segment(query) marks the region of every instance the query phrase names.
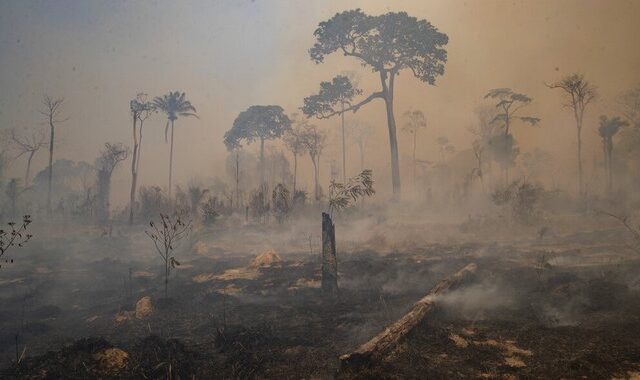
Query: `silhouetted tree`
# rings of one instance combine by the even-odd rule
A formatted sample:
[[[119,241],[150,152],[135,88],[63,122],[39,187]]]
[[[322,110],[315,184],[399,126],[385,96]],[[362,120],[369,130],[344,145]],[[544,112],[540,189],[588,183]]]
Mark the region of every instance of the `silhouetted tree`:
[[[433,85],[437,76],[442,75],[447,57],[446,51],[443,47],[448,43],[447,35],[440,32],[426,20],[419,20],[403,12],[396,13],[391,12],[378,16],[370,16],[357,9],[338,13],[329,20],[321,22],[315,32],[316,42],[309,52],[313,61],[320,64],[327,55],[338,52],[346,56],[357,58],[363,66],[367,66],[380,75],[381,90],[371,94],[363,100],[348,107],[344,111],[356,111],[362,106],[378,98],[385,100],[391,156],[392,181],[394,198],[400,198],[401,188],[399,160],[394,111],[394,91],[396,75],[407,68],[417,79]]]
[[[96,161],[97,179],[97,187],[98,217],[101,221],[106,221],[109,217],[111,181],[111,177],[114,170],[119,163],[127,159],[130,150],[121,143],[106,143],[104,149],[100,154]]]
[[[143,93],[138,93],[136,98],[130,101],[130,110],[133,123],[133,147],[131,167],[132,181],[130,193],[130,201],[129,224],[133,225],[135,202],[135,198],[141,153],[142,141],[142,133],[144,121],[155,111],[155,105],[148,100],[148,95]]]
[[[205,196],[209,191],[208,189],[204,189],[199,186],[195,185],[190,185],[188,189],[189,200],[191,208],[191,213],[194,218],[197,217],[198,208]]]
[[[322,130],[321,132],[315,124],[306,124],[302,130],[302,140],[306,150],[312,162],[314,169],[314,199],[318,201],[320,196],[319,185],[319,180],[320,158],[322,151],[325,147],[326,135]]]
[[[244,140],[249,144],[256,140],[260,140],[260,183],[263,184],[265,179],[264,174],[265,167],[264,162],[264,141],[279,138],[290,128],[291,124],[289,118],[285,115],[282,107],[274,105],[264,106],[255,105],[250,107],[246,110],[240,113],[234,121],[232,128],[225,133],[224,140],[226,147],[232,147],[238,145],[240,141]]]
[[[171,198],[172,186],[172,172],[173,158],[174,136],[174,123],[178,118],[178,116],[189,117],[194,117],[198,118],[195,107],[187,100],[184,92],[174,91],[164,95],[161,97],[156,97],[153,102],[154,106],[165,113],[168,119],[165,129],[165,141],[167,141],[167,136],[169,125],[171,128],[170,156],[169,165],[169,183],[168,194]]]
[[[347,125],[347,133],[348,139],[357,145],[359,151],[360,161],[360,171],[364,170],[365,164],[365,159],[366,147],[371,136],[373,131],[372,127],[367,123],[361,120],[351,120]]]
[[[495,106],[498,111],[491,123],[502,122],[504,130],[502,143],[498,141],[494,138],[495,143],[500,146],[504,158],[510,157],[514,151],[515,142],[510,132],[510,128],[515,120],[519,120],[530,125],[536,125],[541,119],[531,116],[520,116],[518,111],[531,103],[533,99],[524,94],[515,92],[512,89],[506,88],[491,89],[484,97],[486,99],[493,99],[497,101]],[[504,165],[503,168],[505,172],[505,184],[509,184],[509,168],[512,164],[512,159],[503,161]]]
[[[303,139],[304,130],[303,129],[306,121],[302,120],[298,120],[294,118],[294,126],[286,132],[283,138],[286,146],[290,150],[293,155],[294,159],[293,186],[293,194],[295,194],[297,187],[297,160],[298,156],[304,154],[306,148],[305,147]]]
[[[583,75],[579,74],[571,74],[563,78],[559,81],[547,86],[552,89],[561,89],[565,94],[565,101],[564,106],[573,112],[576,124],[577,132],[577,148],[578,170],[578,187],[580,196],[584,194],[582,158],[582,141],[581,134],[585,109],[596,97],[596,89],[589,81],[585,80]]]
[[[11,138],[15,146],[19,153],[15,158],[17,159],[23,155],[27,154],[27,162],[24,180],[25,187],[29,186],[31,164],[32,160],[40,149],[46,146],[46,135],[41,131],[33,131],[22,134],[17,133],[14,129],[11,132]]]
[[[604,115],[600,117],[598,132],[602,140],[604,156],[605,169],[607,180],[607,193],[611,195],[613,183],[613,150],[614,146],[613,142],[613,138],[622,127],[629,125],[630,124],[619,117],[608,118]]]
[[[413,171],[413,180],[415,185],[416,175],[416,171],[417,165],[416,156],[417,134],[420,129],[427,128],[426,119],[423,112],[419,110],[407,110],[403,115],[406,121],[403,127],[403,130],[408,133],[412,134],[413,140],[413,151],[412,155]]]
[[[352,84],[347,76],[342,75],[338,75],[329,82],[325,81],[320,83],[320,90],[317,94],[304,98],[304,105],[301,109],[307,117],[316,117],[320,119],[325,119],[337,114],[341,115],[342,151],[342,161],[343,181],[346,181],[346,153],[345,130],[345,108],[352,105],[352,101],[354,97],[361,94],[362,90],[358,89]]]
[[[50,129],[49,144],[49,155],[48,178],[47,203],[47,212],[51,214],[51,198],[53,175],[53,159],[55,135],[55,131],[56,125],[62,123],[69,119],[61,117],[62,107],[65,98],[53,98],[48,95],[44,95],[43,102],[44,107],[40,112],[46,119]]]

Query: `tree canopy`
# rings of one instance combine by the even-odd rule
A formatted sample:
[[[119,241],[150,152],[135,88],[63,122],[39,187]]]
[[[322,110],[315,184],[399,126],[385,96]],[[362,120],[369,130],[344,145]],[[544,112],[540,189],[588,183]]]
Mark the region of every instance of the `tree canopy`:
[[[427,83],[434,84],[436,77],[443,74],[447,55],[444,45],[448,43],[447,35],[438,31],[430,22],[409,16],[406,12],[391,12],[377,16],[368,16],[359,9],[338,13],[330,19],[320,23],[314,34],[316,42],[309,52],[312,60],[320,64],[326,56],[337,51],[360,60],[363,65],[367,65],[377,72],[390,72],[397,73],[405,68],[411,70],[414,76]]]
[[[305,98],[303,107],[300,108],[306,116],[310,117],[314,116],[320,119],[327,118],[337,114],[341,113],[344,105],[351,106],[351,102],[356,95],[360,95],[362,91],[353,85],[347,76],[342,75],[338,75],[330,82],[326,81],[320,82],[320,89],[318,93]],[[336,108],[337,104],[342,107]]]
[[[501,121],[505,123],[505,135],[509,135],[510,122],[515,118],[531,125],[536,125],[540,120],[539,118],[531,116],[520,116],[516,114],[520,109],[530,104],[533,99],[524,94],[516,92],[509,88],[498,88],[490,90],[485,96],[484,99],[496,99],[498,103],[494,106],[500,110],[498,114],[497,113],[491,123]]]
[[[230,150],[240,146],[240,142],[244,139],[247,143],[251,143],[256,140],[268,140],[281,137],[291,126],[291,122],[281,106],[271,105],[265,106],[255,105],[240,113],[235,120],[231,129],[225,133],[224,140],[225,146]]]

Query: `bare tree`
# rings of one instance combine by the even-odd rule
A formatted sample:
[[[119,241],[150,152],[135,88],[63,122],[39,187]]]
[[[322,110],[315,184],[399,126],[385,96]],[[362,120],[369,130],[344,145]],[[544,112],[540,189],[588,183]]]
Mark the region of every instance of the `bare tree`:
[[[298,119],[294,113],[293,118],[293,127],[286,132],[283,138],[285,144],[293,155],[294,159],[293,187],[293,194],[295,195],[297,187],[297,158],[305,152],[305,145],[303,140],[304,130],[304,126],[308,123],[303,119]]]
[[[17,133],[15,130],[11,130],[11,139],[19,153],[15,158],[16,159],[24,155],[27,155],[27,162],[24,180],[25,187],[29,187],[30,172],[32,160],[40,149],[46,146],[46,135],[40,130],[28,132],[21,134]]]
[[[27,228],[32,222],[31,216],[26,214],[23,218],[22,224],[19,225],[14,222],[7,223],[10,230],[0,229],[0,269],[2,266],[2,259],[6,263],[13,263],[13,259],[3,258],[12,247],[23,247],[32,237],[32,235],[27,233]]]
[[[130,110],[133,123],[133,147],[131,167],[132,181],[130,193],[130,201],[129,224],[133,225],[135,203],[135,199],[141,152],[142,142],[142,133],[144,121],[155,111],[155,107],[153,103],[148,100],[148,95],[143,93],[138,93],[136,98],[130,101]]]
[[[152,229],[144,231],[152,240],[159,256],[163,259],[164,267],[164,290],[165,298],[168,298],[168,280],[171,270],[180,264],[172,255],[175,247],[178,242],[187,236],[191,229],[191,220],[182,220],[179,216],[171,217],[165,214],[160,214],[160,224],[151,221],[149,224]]]
[[[320,196],[319,181],[320,158],[323,148],[324,150],[326,139],[326,134],[313,124],[306,124],[303,129],[302,140],[312,162],[314,169],[314,199],[318,201]]]
[[[68,118],[62,118],[61,114],[62,112],[62,107],[64,103],[64,98],[53,98],[48,95],[44,95],[42,103],[43,103],[44,107],[40,112],[45,117],[50,129],[49,144],[49,155],[48,178],[47,201],[47,212],[50,214],[52,210],[51,206],[53,167],[53,158],[54,150],[55,132],[56,126],[68,120]]]
[[[554,83],[546,86],[552,89],[561,89],[565,94],[566,100],[563,106],[573,111],[576,124],[577,132],[577,148],[578,170],[578,189],[581,197],[584,193],[583,173],[582,162],[582,143],[581,134],[583,123],[584,112],[587,107],[596,97],[596,88],[580,74],[571,74]]]

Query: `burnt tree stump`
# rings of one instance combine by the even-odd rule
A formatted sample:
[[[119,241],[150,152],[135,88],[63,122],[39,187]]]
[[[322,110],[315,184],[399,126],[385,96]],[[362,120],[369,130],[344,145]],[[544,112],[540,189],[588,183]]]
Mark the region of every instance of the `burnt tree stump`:
[[[333,295],[338,293],[338,273],[335,238],[335,226],[330,215],[326,213],[322,213],[322,271],[321,288],[324,293]]]

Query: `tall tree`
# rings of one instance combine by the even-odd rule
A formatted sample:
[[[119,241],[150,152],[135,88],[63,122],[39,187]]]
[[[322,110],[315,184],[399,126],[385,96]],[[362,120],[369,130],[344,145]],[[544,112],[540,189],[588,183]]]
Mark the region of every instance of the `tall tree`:
[[[11,139],[19,153],[15,158],[18,158],[24,155],[27,155],[27,162],[24,180],[25,187],[29,187],[30,176],[30,172],[32,160],[40,149],[46,146],[46,135],[41,131],[27,131],[23,134],[19,134],[15,130],[11,130]]]
[[[303,120],[299,120],[294,117],[294,126],[284,134],[284,141],[287,147],[293,155],[294,159],[293,187],[293,195],[295,195],[297,188],[297,171],[298,163],[297,158],[305,152],[305,145],[303,139],[304,130],[303,129],[307,123]]]
[[[637,86],[623,93],[618,100],[618,102],[620,105],[624,116],[635,129],[640,129],[640,85]]]
[[[109,217],[110,201],[111,179],[113,171],[119,163],[127,159],[129,152],[129,148],[120,143],[106,143],[104,149],[96,160],[97,180],[97,190],[98,216],[101,221],[106,221]]]
[[[227,147],[238,145],[240,141],[244,140],[249,144],[257,140],[260,141],[260,185],[264,184],[265,179],[264,175],[265,171],[264,158],[264,141],[280,138],[286,131],[290,129],[291,123],[290,119],[286,116],[282,107],[275,105],[271,105],[265,106],[255,105],[240,113],[234,121],[232,128],[225,133],[224,142]]]
[[[413,139],[413,150],[412,154],[413,174],[413,180],[415,185],[416,177],[416,171],[417,165],[416,156],[417,134],[420,129],[424,129],[427,125],[425,116],[423,112],[419,110],[407,110],[403,115],[406,121],[403,127],[403,131],[411,134]]]
[[[302,140],[306,150],[308,153],[314,169],[314,199],[319,201],[320,195],[319,181],[320,159],[321,153],[325,146],[326,138],[326,134],[313,124],[305,124],[302,130]]]
[[[624,92],[617,100],[621,113],[630,124],[630,128],[625,128],[621,131],[619,151],[627,158],[633,171],[636,184],[640,183],[640,93],[640,84],[633,88]]]
[[[172,172],[173,158],[174,136],[174,123],[178,118],[178,116],[189,117],[194,117],[198,118],[195,107],[187,100],[184,92],[174,91],[154,99],[153,103],[156,108],[166,113],[168,120],[165,129],[165,141],[167,141],[167,136],[169,125],[171,128],[170,156],[169,165],[169,187],[168,191],[169,197],[171,196],[172,186]]]
[[[240,151],[242,147],[239,142],[239,140],[233,139],[225,134],[224,143],[228,151],[232,152],[234,155],[234,163],[233,168],[235,179],[235,203],[238,208],[240,205]]]
[[[335,52],[357,59],[364,66],[368,66],[380,76],[381,90],[371,94],[366,98],[340,112],[356,111],[362,106],[378,98],[384,100],[386,109],[391,157],[391,173],[394,198],[399,200],[401,192],[400,170],[394,111],[394,97],[395,79],[400,72],[406,69],[422,82],[434,85],[437,76],[444,74],[444,67],[447,57],[447,51],[443,48],[448,42],[447,35],[440,32],[426,20],[419,20],[403,12],[396,13],[392,12],[377,16],[370,16],[357,9],[338,13],[329,20],[321,22],[314,33],[317,40],[309,52],[312,60],[321,64],[326,56]]]
[[[573,112],[577,130],[577,149],[578,171],[578,189],[581,197],[584,193],[583,173],[582,160],[582,141],[581,134],[583,123],[584,114],[587,107],[596,97],[596,88],[580,74],[572,74],[566,76],[559,81],[547,86],[552,89],[561,89],[564,93],[566,99],[563,105]]]
[[[142,136],[143,125],[145,121],[155,110],[154,104],[148,100],[148,95],[143,93],[138,93],[136,98],[130,101],[130,110],[132,118],[133,131],[133,147],[131,167],[132,181],[130,193],[130,201],[129,224],[133,225],[135,203],[135,199],[141,152]]]
[[[44,95],[42,103],[43,103],[44,107],[40,112],[45,117],[50,129],[49,142],[49,154],[48,177],[47,200],[47,212],[51,213],[52,210],[51,205],[52,200],[51,198],[52,190],[53,168],[53,158],[54,150],[55,132],[56,126],[68,120],[68,118],[62,118],[61,114],[64,101],[64,98],[53,98],[48,95]]]
[[[365,157],[366,149],[369,139],[372,135],[373,131],[372,127],[367,123],[361,120],[352,120],[348,123],[347,132],[348,139],[358,147],[360,159],[360,171],[364,170],[365,166]]]
[[[485,96],[484,99],[493,99],[497,102],[495,106],[498,111],[491,123],[501,122],[504,129],[502,137],[504,142],[496,144],[503,147],[502,151],[505,153],[505,157],[511,157],[515,145],[515,141],[510,133],[510,129],[514,121],[518,120],[530,125],[534,126],[540,122],[539,118],[531,116],[522,116],[518,113],[522,108],[527,106],[534,100],[525,94],[515,92],[511,89],[507,88],[499,88],[490,90]],[[503,168],[505,172],[506,185],[509,181],[509,168],[513,161],[505,161]]]
[[[608,118],[604,115],[600,117],[598,132],[602,140],[605,159],[605,169],[607,180],[607,194],[611,196],[613,184],[613,150],[614,146],[613,142],[613,138],[622,127],[629,125],[630,124],[619,117]]]
[[[342,151],[342,162],[343,182],[346,182],[346,153],[345,130],[345,109],[352,105],[352,101],[355,96],[359,95],[363,92],[353,85],[347,76],[339,75],[333,78],[331,82],[321,82],[319,93],[305,98],[302,110],[304,114],[308,117],[314,116],[320,119],[328,118],[339,113],[341,117]]]

